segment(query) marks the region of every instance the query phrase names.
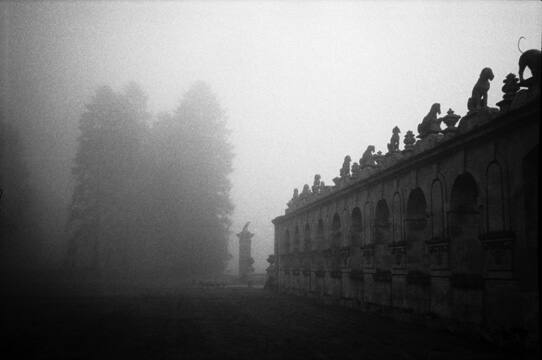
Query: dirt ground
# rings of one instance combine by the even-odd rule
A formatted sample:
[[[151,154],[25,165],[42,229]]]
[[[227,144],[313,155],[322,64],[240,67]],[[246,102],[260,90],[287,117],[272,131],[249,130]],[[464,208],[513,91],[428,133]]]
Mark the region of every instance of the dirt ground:
[[[484,342],[391,319],[346,308],[320,304],[314,301],[293,296],[276,294],[262,289],[237,288],[189,289],[165,295],[66,297],[13,298],[2,307],[2,353],[11,355],[3,358],[70,359],[119,359],[124,358],[169,359],[404,359],[519,359],[521,354],[506,352]]]

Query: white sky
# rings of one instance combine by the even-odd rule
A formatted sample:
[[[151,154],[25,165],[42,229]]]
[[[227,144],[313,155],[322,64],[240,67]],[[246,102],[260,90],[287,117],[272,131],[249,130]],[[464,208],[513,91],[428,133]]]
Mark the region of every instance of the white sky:
[[[318,172],[328,185],[337,174],[347,153],[357,162],[367,145],[372,144],[384,152],[394,126],[399,125],[403,135],[409,129],[414,130],[434,102],[440,102],[444,113],[450,107],[461,115],[465,115],[467,99],[482,67],[490,66],[496,75],[488,95],[492,106],[501,99],[502,80],[510,72],[517,73],[517,39],[523,35],[522,49],[541,47],[542,6],[539,1],[438,2],[420,1],[383,2],[279,1],[241,2],[63,2],[20,4],[1,7],[11,37],[9,50],[24,58],[24,68],[33,74],[38,93],[54,92],[48,95],[49,106],[66,107],[62,120],[50,118],[54,125],[76,129],[80,109],[98,85],[109,84],[118,89],[131,80],[139,82],[148,94],[152,112],[171,111],[192,82],[202,79],[211,85],[227,113],[235,151],[232,198],[235,206],[233,231],[238,232],[246,221],[250,221],[258,270],[265,268],[265,257],[272,252],[273,230],[271,220],[282,213],[294,187],[302,188]],[[237,238],[232,235],[232,253],[236,254]],[[61,143],[73,141],[56,134]]]

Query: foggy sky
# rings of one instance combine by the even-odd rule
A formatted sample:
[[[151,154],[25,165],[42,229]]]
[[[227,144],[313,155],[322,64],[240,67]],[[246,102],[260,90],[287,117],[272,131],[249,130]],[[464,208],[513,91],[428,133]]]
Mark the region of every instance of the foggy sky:
[[[348,153],[356,162],[367,146],[373,144],[384,153],[394,125],[401,127],[401,140],[407,130],[415,130],[434,102],[439,102],[444,113],[451,107],[459,115],[466,114],[466,102],[482,68],[490,66],[495,75],[489,94],[489,106],[502,99],[501,82],[509,72],[517,73],[517,39],[523,35],[522,49],[540,48],[542,9],[540,2],[355,2],[299,1],[146,3],[135,2],[70,2],[2,3],[2,112],[11,104],[16,110],[7,117],[23,126],[32,183],[44,204],[40,224],[50,235],[43,247],[52,258],[62,253],[65,217],[73,186],[70,170],[76,149],[77,126],[84,105],[98,86],[107,84],[118,90],[130,81],[136,81],[148,93],[150,109],[155,114],[175,110],[183,93],[198,79],[209,83],[227,113],[232,142],[235,148],[232,197],[234,205],[231,252],[237,253],[237,234],[247,220],[251,222],[257,271],[264,269],[266,256],[272,252],[273,231],[271,219],[282,214],[294,187],[301,188],[318,172],[327,184],[331,184]]]

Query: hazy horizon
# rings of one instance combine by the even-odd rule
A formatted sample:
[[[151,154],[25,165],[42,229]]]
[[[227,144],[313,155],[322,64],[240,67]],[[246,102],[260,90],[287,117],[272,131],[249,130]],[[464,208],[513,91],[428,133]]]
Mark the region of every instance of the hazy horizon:
[[[251,222],[255,267],[259,273],[267,266],[265,259],[273,250],[273,218],[282,214],[294,188],[300,189],[318,173],[327,184],[331,184],[347,154],[356,162],[369,144],[384,152],[395,125],[401,129],[401,142],[407,130],[415,130],[433,103],[440,102],[444,114],[451,107],[458,115],[465,115],[467,100],[482,68],[490,66],[495,74],[489,93],[490,107],[502,99],[502,81],[508,73],[517,73],[519,53],[516,43],[522,35],[521,49],[541,48],[542,7],[541,2],[422,2],[290,2],[274,1],[246,2],[219,2],[81,2],[2,3],[2,106],[4,118],[17,123],[22,130],[31,182],[39,200],[38,223],[46,237],[42,246],[50,262],[56,263],[63,254],[65,218],[73,184],[71,175],[80,115],[98,86],[108,85],[118,90],[131,81],[137,82],[147,94],[153,117],[176,109],[182,96],[195,81],[202,80],[209,84],[226,112],[235,154],[231,196],[234,206],[230,253],[237,254],[237,234],[247,221]],[[237,265],[235,256],[229,267],[235,271]]]

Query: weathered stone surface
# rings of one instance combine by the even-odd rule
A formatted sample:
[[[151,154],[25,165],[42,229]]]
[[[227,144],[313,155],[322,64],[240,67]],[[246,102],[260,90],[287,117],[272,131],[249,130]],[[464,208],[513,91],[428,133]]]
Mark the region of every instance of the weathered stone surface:
[[[290,207],[286,214],[275,219],[275,247],[279,262],[279,288],[293,292],[308,289],[310,293],[329,299],[343,299],[344,304],[358,303],[365,308],[396,309],[414,314],[436,316],[452,323],[468,324],[494,332],[520,328],[532,337],[538,332],[538,299],[538,160],[540,101],[532,95],[536,88],[516,92],[506,112],[484,106],[484,94],[473,92],[480,99],[471,100],[471,110],[462,119],[451,110],[442,118],[437,118],[439,107],[434,106],[422,123],[420,140],[416,141],[412,132],[406,132],[404,151],[396,151],[397,139],[393,137],[386,155],[375,153],[375,146],[369,146],[358,163],[346,172],[346,165],[334,188],[319,185],[318,195],[313,190],[307,203]],[[287,234],[293,234],[296,227],[308,228],[320,250],[304,265],[313,271],[310,285],[293,283],[285,271],[295,266],[289,257],[303,257],[293,251],[287,240]],[[510,314],[502,309],[514,303],[518,304]],[[440,122],[444,122],[448,128],[440,131]],[[292,290],[296,285],[302,289]]]

